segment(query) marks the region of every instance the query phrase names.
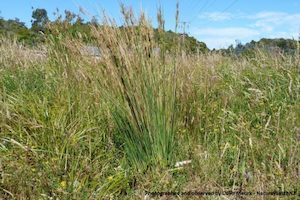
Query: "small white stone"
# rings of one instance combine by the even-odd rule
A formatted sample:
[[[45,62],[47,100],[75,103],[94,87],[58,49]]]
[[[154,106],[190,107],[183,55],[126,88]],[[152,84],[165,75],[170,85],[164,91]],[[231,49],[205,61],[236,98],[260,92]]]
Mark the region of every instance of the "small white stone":
[[[175,167],[178,167],[189,164],[193,161],[191,160],[186,160],[184,161],[176,162]]]

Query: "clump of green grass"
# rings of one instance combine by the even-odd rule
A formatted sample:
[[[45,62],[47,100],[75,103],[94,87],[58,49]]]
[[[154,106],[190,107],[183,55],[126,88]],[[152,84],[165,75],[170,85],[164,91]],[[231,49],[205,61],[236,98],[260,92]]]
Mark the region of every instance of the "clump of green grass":
[[[110,23],[108,19],[104,22],[106,26],[94,29],[98,44],[103,53],[103,58],[100,66],[105,68],[104,73],[109,79],[107,90],[111,91],[113,89],[113,96],[109,93],[109,97],[119,99],[119,101],[115,101],[116,105],[112,112],[113,119],[118,130],[117,137],[124,146],[124,150],[129,164],[134,166],[138,170],[143,170],[147,165],[156,164],[164,166],[172,164],[174,149],[176,142],[174,139],[176,130],[177,122],[176,89],[177,91],[176,76],[177,59],[173,55],[174,62],[167,64],[165,58],[154,54],[153,49],[160,47],[154,40],[154,34],[153,29],[143,15],[138,19],[134,19],[132,12],[123,8],[124,20],[125,18],[124,27],[121,29]]]

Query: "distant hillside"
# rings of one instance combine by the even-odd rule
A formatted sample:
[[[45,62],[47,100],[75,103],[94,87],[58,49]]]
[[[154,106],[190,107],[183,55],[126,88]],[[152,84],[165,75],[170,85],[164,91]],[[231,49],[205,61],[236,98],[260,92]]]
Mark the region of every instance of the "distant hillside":
[[[34,18],[31,28],[26,27],[25,24],[18,19],[11,20],[13,19],[6,20],[0,17],[0,36],[11,38],[15,38],[19,41],[24,43],[28,45],[35,45],[43,42],[46,35],[52,34],[56,35],[61,34],[68,36],[72,36],[76,37],[80,34],[87,43],[92,43],[93,38],[91,32],[91,25],[100,26],[96,21],[85,22],[78,16],[67,11],[65,11],[65,17],[60,17],[54,21],[50,21],[47,16],[47,12],[43,9],[36,9],[33,13],[33,17],[38,13],[38,17]],[[160,32],[156,29],[154,29],[154,37],[156,41],[161,45],[163,45],[164,49],[168,51],[172,51],[176,47],[176,43],[181,42],[184,48],[187,53],[208,52],[209,50],[204,42],[200,42],[193,37],[186,34],[175,33],[172,30]]]
[[[15,37],[20,41],[26,41],[26,43],[30,43],[30,39],[32,39],[36,37],[33,33],[33,32],[28,29],[23,22],[22,22],[18,19],[17,18],[13,20],[5,20],[1,18],[0,19],[0,36],[9,37]]]
[[[159,36],[158,31],[159,30],[155,29],[155,36],[157,41],[162,41],[165,45],[166,49],[170,51],[176,46],[174,41],[182,41],[185,50],[190,53],[203,52],[208,52],[209,50],[204,42],[201,42],[196,39],[193,37],[186,34],[177,33],[173,32],[170,30],[165,32]]]
[[[233,53],[237,55],[246,55],[250,53],[255,49],[257,48],[272,52],[274,51],[288,53],[295,53],[297,50],[299,41],[291,39],[286,39],[282,38],[270,39],[264,38],[257,41],[252,41],[243,45],[244,44],[238,43],[234,48],[233,45],[230,46],[226,49],[219,50],[223,53]]]

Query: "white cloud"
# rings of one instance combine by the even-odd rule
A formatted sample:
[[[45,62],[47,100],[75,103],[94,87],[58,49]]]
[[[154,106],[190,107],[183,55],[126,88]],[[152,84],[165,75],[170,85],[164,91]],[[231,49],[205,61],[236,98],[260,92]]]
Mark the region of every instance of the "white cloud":
[[[205,42],[209,48],[220,48],[227,47],[231,44],[235,44],[235,40],[238,39],[244,43],[253,40],[258,40],[263,37],[268,38],[298,38],[300,30],[300,12],[296,13],[279,12],[269,11],[264,11],[251,14],[252,15],[240,12],[234,13],[206,12],[198,17],[204,20],[215,21],[219,21],[232,20],[225,23],[230,25],[224,28],[212,27],[200,28],[192,30],[192,35],[193,35],[200,40]],[[231,22],[238,25],[234,27],[230,26]]]
[[[202,28],[194,30],[193,33],[199,40],[203,41],[207,44],[209,48],[223,48],[227,47],[232,44],[235,44],[236,39],[241,40],[248,40],[259,35],[260,33],[254,29],[243,27],[228,27],[226,28]]]
[[[222,48],[227,48],[229,45],[234,44],[235,44],[235,39],[231,38],[223,37],[219,37],[217,38],[199,38],[200,40],[205,42],[210,49],[215,48],[217,49]]]
[[[288,13],[283,12],[279,12],[263,11],[265,12],[260,12],[256,13],[253,15],[248,15],[248,18],[253,19],[275,19],[273,18],[278,19],[276,18],[284,16]]]
[[[227,12],[206,12],[198,16],[200,20],[201,19],[206,19],[212,21],[220,21],[229,20],[233,18],[235,16],[231,13]]]
[[[251,19],[256,21],[252,24],[252,27],[256,27],[261,29],[263,31],[272,32],[274,29],[279,28],[283,26],[287,27],[291,29],[299,28],[300,24],[300,13],[296,13],[292,14],[283,12],[260,12],[255,14],[247,17],[249,18],[247,19]]]
[[[240,39],[241,39],[253,36],[259,35],[259,32],[254,29],[243,27],[229,27],[227,28],[205,28],[201,29],[201,28],[194,31],[194,34],[200,36],[221,37]]]

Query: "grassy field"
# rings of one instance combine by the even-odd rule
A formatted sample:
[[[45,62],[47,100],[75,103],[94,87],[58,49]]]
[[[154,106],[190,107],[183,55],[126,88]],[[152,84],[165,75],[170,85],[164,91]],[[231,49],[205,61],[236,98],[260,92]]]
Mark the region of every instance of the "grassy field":
[[[124,12],[125,29],[118,29],[108,18],[104,27],[92,27],[97,46],[101,49],[101,57],[97,59],[80,54],[84,44],[79,37],[50,36],[46,38],[46,55],[32,55],[33,50],[7,39],[1,39],[0,46],[0,199],[143,199],[146,191],[152,192],[159,191],[292,191],[300,189],[300,55],[287,55],[276,52],[271,53],[257,49],[250,57],[225,56],[215,53],[196,54],[190,55],[185,53],[181,40],[176,41],[177,47],[176,52],[168,53],[162,46],[159,52],[153,52],[154,48],[161,47],[153,40],[153,29],[144,17],[134,20],[130,13]],[[191,160],[190,164],[175,168],[175,162]]]

